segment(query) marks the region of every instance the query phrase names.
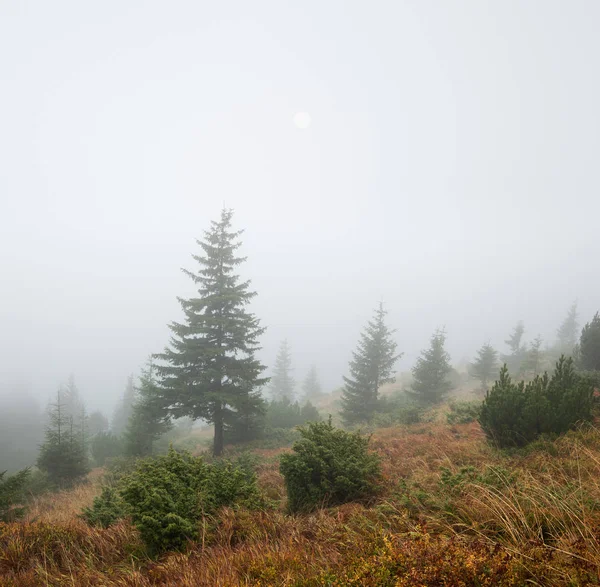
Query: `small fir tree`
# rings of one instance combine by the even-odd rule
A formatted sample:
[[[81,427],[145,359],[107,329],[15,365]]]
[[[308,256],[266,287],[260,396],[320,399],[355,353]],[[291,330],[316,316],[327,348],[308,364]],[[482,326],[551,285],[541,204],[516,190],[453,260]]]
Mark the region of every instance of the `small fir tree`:
[[[38,468],[46,473],[51,483],[59,487],[68,486],[84,477],[89,472],[88,459],[88,453],[85,435],[85,423],[80,429],[76,427],[73,416],[65,414],[65,406],[59,389],[56,402],[50,405],[49,414],[50,423],[46,430],[45,441],[41,447],[37,462]]]
[[[194,419],[202,419],[214,424],[213,453],[217,456],[222,455],[226,423],[232,412],[236,412],[247,402],[249,391],[258,389],[269,380],[260,376],[265,368],[254,355],[259,349],[258,339],[264,331],[255,315],[247,311],[247,306],[256,294],[250,290],[250,281],[241,281],[234,271],[246,259],[235,255],[241,244],[238,239],[242,231],[233,231],[231,227],[232,211],[224,209],[219,222],[213,222],[201,241],[197,241],[203,253],[192,257],[200,264],[196,272],[184,271],[199,288],[197,298],[179,299],[186,319],[181,323],[173,323],[169,326],[173,334],[170,345],[162,354],[157,355],[161,362],[157,367],[164,404],[174,417],[189,416]]]
[[[121,436],[124,434],[133,411],[133,404],[135,400],[135,388],[133,375],[129,375],[127,381],[126,386],[121,399],[115,409],[111,424],[111,433],[116,436]]]
[[[521,371],[527,376],[535,377],[537,375],[541,372],[544,359],[544,353],[542,349],[542,338],[538,335],[530,345],[526,353]]]
[[[270,390],[273,398],[280,400],[286,398],[291,401],[294,399],[295,381],[291,374],[292,370],[291,355],[290,347],[287,340],[283,340],[280,346],[278,353],[276,357],[272,375],[270,381]]]
[[[488,341],[478,350],[476,359],[470,366],[470,375],[481,382],[481,386],[483,390],[487,389],[488,385],[498,374],[498,354]]]
[[[379,390],[382,385],[396,381],[392,374],[394,365],[401,355],[396,353],[397,346],[392,337],[395,331],[388,328],[385,322],[386,312],[383,307],[383,303],[380,303],[374,315],[361,334],[357,348],[349,365],[350,375],[344,378],[345,383],[341,399],[342,405],[341,416],[346,425],[370,421],[376,412],[379,398]]]
[[[30,477],[30,468],[22,470],[11,476],[6,477],[6,471],[0,472],[0,522],[9,522],[21,517],[25,512],[25,489]]]
[[[597,312],[591,322],[587,323],[582,330],[578,347],[578,361],[581,369],[587,371],[600,371],[600,313]]]
[[[420,404],[429,405],[437,403],[443,400],[452,387],[449,377],[452,372],[452,368],[450,364],[450,357],[445,348],[446,335],[444,330],[438,330],[431,336],[430,347],[422,352],[412,370],[413,376],[413,382],[407,394]]]
[[[313,399],[317,399],[323,395],[322,388],[320,383],[316,366],[312,365],[310,368],[302,385],[303,395],[304,393],[304,398],[308,400]]]
[[[140,457],[152,455],[154,442],[171,429],[172,425],[168,411],[164,405],[160,389],[154,377],[153,365],[151,360],[141,374],[138,387],[134,389],[132,411],[123,436],[123,449],[126,455]]]
[[[525,330],[523,321],[519,321],[514,328],[513,331],[509,337],[505,342],[510,349],[510,353],[502,356],[503,361],[507,364],[509,371],[514,375],[520,374],[522,365],[526,354],[526,347],[522,343],[522,341]]]
[[[88,429],[88,433],[91,438],[101,433],[107,432],[109,428],[109,422],[107,418],[101,411],[97,410],[90,413],[88,417],[87,423]]]
[[[574,301],[561,325],[557,331],[557,347],[559,352],[564,354],[571,355],[577,342],[577,335],[579,326],[578,319],[577,301]]]
[[[63,406],[63,413],[65,417],[72,416],[75,427],[79,428],[81,424],[80,420],[85,411],[84,403],[82,399],[78,388],[75,382],[75,378],[73,374],[70,374],[67,384],[63,386],[61,393]]]

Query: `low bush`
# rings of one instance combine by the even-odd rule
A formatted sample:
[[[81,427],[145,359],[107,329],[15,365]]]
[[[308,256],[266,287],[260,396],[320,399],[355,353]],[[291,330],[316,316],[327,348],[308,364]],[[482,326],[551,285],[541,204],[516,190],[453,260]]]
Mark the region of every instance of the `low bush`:
[[[459,424],[467,424],[476,421],[479,417],[482,405],[481,401],[454,401],[449,404],[450,412],[446,415],[447,421],[450,425]]]
[[[213,516],[221,507],[244,506],[250,508],[260,508],[266,504],[260,495],[254,474],[245,463],[243,467],[224,460],[211,464],[186,452],[178,452],[171,448],[168,454],[139,461],[132,472],[121,477],[113,487],[105,487],[101,495],[95,499],[92,507],[84,509],[81,515],[91,525],[107,527],[126,515],[130,516],[151,554],[180,549],[189,541],[198,538],[200,523],[205,516]]]
[[[125,516],[127,512],[127,508],[125,503],[115,488],[110,486],[105,486],[102,490],[101,494],[95,498],[91,507],[84,508],[80,516],[83,519],[92,526],[107,528],[112,525]]]
[[[575,371],[572,358],[566,359],[563,355],[556,364],[555,371],[551,378],[546,374],[537,377],[528,383],[522,382],[516,383],[511,380],[506,364],[501,370],[500,378],[488,392],[482,406],[479,421],[488,438],[501,447],[523,446],[544,435],[559,435],[574,427],[578,422],[592,420],[593,388],[589,381],[579,375]]]
[[[293,445],[293,453],[282,455],[280,465],[280,471],[284,477],[288,496],[288,508],[291,512],[308,511],[321,507],[330,506],[352,501],[362,501],[376,495],[378,488],[377,482],[380,476],[380,462],[377,455],[368,451],[369,438],[362,436],[359,432],[351,433],[334,427],[330,418],[328,422],[311,423],[299,429],[302,438]]]
[[[397,424],[408,425],[420,423],[424,421],[425,417],[425,409],[420,405],[411,400],[403,393],[401,393],[388,397],[384,396],[380,398],[377,404],[377,410],[373,418],[372,424],[376,427],[389,427]]]

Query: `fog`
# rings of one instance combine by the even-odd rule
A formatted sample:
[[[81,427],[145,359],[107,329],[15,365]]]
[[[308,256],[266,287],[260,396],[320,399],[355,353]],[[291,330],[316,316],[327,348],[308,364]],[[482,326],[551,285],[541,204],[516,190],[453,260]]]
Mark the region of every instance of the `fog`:
[[[234,226],[244,229],[242,271],[258,293],[251,307],[266,327],[260,359],[271,366],[282,338],[290,341],[297,380],[315,363],[326,390],[339,386],[360,331],[378,302],[384,299],[402,356],[397,369],[409,370],[435,328],[446,326],[448,349],[455,363],[468,359],[488,339],[500,350],[517,320],[525,320],[527,341],[540,334],[548,344],[573,300],[579,301],[580,322],[588,321],[599,308],[600,105],[600,4],[593,0],[341,2],[101,2],[4,0],[0,5],[0,255],[2,271],[0,314],[0,383],[5,394],[30,392],[43,403],[72,372],[89,408],[111,412],[131,373],[137,373],[149,354],[162,351],[169,338],[168,323],[181,317],[176,296],[193,296],[194,285],[179,269],[194,267],[195,242],[224,206],[235,208]],[[312,122],[305,130],[294,125],[296,112],[309,112]]]

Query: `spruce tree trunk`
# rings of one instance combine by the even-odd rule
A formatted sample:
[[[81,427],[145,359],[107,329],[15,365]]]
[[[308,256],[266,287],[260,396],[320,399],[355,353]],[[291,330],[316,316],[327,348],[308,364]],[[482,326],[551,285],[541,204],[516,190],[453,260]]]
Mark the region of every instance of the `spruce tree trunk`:
[[[224,445],[224,429],[223,414],[221,404],[217,403],[215,410],[214,421],[214,432],[213,455],[217,457],[221,455],[223,451]]]

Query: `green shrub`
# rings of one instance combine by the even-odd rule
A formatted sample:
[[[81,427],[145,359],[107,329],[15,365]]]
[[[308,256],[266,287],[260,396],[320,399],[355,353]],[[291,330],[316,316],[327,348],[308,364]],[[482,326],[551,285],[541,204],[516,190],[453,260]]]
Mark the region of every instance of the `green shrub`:
[[[0,522],[4,522],[16,519],[22,516],[25,510],[23,504],[25,496],[24,491],[30,475],[30,469],[24,469],[13,475],[5,478],[6,471],[0,473]]]
[[[302,438],[293,445],[293,453],[281,456],[280,471],[284,477],[288,496],[288,507],[291,512],[309,511],[321,506],[327,506],[368,499],[377,493],[377,484],[380,474],[379,456],[368,452],[369,438],[363,436],[359,433],[350,433],[334,427],[330,417],[328,422],[311,423],[299,429]]]
[[[409,425],[424,422],[425,408],[407,397],[403,392],[389,397],[380,397],[377,406],[377,410],[374,416],[372,423],[375,427],[382,427],[391,426],[396,424],[405,425]]]
[[[466,401],[454,401],[449,404],[450,412],[446,415],[447,421],[450,425],[459,424],[467,424],[476,421],[479,417],[482,405],[481,401],[474,401],[470,402]]]
[[[116,489],[110,486],[103,487],[101,495],[95,498],[91,507],[84,508],[80,517],[84,519],[87,523],[93,526],[98,526],[103,528],[107,528],[125,516],[127,512],[126,505]]]
[[[310,422],[316,422],[321,420],[320,414],[315,406],[308,400],[303,406],[298,402],[292,402],[286,397],[281,400],[273,400],[268,404],[266,414],[266,427],[272,429],[289,429]]]
[[[575,372],[572,359],[562,356],[556,364],[555,372],[550,379],[546,373],[525,384],[524,382],[514,383],[510,378],[506,364],[501,370],[499,379],[488,392],[482,406],[479,421],[488,438],[502,447],[523,446],[543,435],[561,434],[574,427],[578,422],[592,420],[593,387],[583,378]]]
[[[180,549],[189,541],[197,538],[202,517],[212,515],[222,506],[242,505],[248,507],[259,507],[262,503],[254,475],[243,468],[226,462],[211,464],[186,452],[177,452],[171,448],[167,455],[146,459],[139,462],[134,472],[123,478],[119,484],[119,492],[134,523],[151,553]]]

